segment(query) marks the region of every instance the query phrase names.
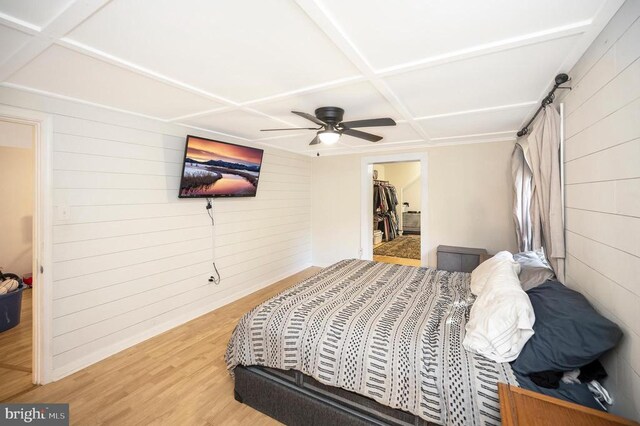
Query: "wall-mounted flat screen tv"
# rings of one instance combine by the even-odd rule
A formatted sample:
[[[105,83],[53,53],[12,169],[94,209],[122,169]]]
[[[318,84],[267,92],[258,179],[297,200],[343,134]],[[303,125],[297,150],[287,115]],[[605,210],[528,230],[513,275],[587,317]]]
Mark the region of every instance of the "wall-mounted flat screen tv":
[[[252,197],[256,195],[260,173],[263,154],[263,150],[189,135],[187,136],[183,168],[179,193],[179,198],[216,197]]]

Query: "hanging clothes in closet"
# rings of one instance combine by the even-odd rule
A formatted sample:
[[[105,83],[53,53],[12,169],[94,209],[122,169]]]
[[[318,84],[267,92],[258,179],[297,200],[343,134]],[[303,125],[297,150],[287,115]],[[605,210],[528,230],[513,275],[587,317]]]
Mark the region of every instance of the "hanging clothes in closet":
[[[398,204],[398,200],[395,187],[385,181],[374,181],[373,201],[374,213],[374,228],[383,231],[383,241],[390,241],[398,236],[398,219],[396,211],[396,207]]]

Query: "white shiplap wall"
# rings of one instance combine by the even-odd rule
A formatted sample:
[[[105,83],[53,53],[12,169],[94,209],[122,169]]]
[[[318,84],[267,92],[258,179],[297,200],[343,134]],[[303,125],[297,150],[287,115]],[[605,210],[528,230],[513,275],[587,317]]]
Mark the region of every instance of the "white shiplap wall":
[[[53,206],[69,206],[70,219],[54,217],[53,238],[53,377],[58,378],[169,328],[238,298],[311,265],[310,204],[311,158],[266,148],[257,198],[214,199],[215,237],[202,199],[189,200],[177,198],[185,136],[189,131],[185,128],[56,99],[0,88],[1,104],[45,111],[53,115]],[[208,278],[212,273],[212,240],[222,281],[218,287],[209,283]],[[202,132],[194,132],[205,137],[217,138]]]
[[[602,313],[620,325],[624,331],[623,341],[605,360],[610,377],[605,384],[617,399],[612,411],[640,421],[640,280],[640,12],[640,1],[629,0],[622,7],[571,72],[573,90],[564,97],[566,112],[565,179],[566,183],[566,282],[571,287],[578,288]]]

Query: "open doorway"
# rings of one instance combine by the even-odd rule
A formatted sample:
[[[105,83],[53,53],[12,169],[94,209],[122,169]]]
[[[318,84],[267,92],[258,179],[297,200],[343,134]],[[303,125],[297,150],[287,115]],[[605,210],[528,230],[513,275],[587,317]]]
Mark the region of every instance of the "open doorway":
[[[0,198],[2,205],[0,212],[0,229],[2,229],[2,239],[0,243],[0,330],[0,402],[27,391],[33,387],[33,296],[34,234],[35,188],[35,142],[36,128],[32,125],[0,118]]]
[[[373,215],[373,261],[413,266],[421,266],[421,249],[420,245],[421,225],[421,194],[420,161],[407,161],[405,162],[379,163],[373,164],[373,195],[372,199]]]
[[[427,153],[405,153],[362,158],[361,201],[361,258],[370,260],[414,266],[427,266],[427,231],[426,227],[427,187]]]

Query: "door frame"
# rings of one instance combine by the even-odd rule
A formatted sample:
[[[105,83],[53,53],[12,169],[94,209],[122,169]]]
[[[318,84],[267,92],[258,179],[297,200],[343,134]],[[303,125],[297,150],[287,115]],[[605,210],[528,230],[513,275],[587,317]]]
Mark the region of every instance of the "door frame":
[[[373,196],[373,188],[372,184],[373,176],[373,165],[383,163],[413,162],[420,161],[421,201],[421,231],[420,235],[421,257],[421,266],[425,267],[428,266],[428,231],[427,227],[428,205],[428,154],[425,152],[413,152],[405,153],[362,157],[361,162],[361,228],[360,259],[373,260],[373,228],[372,230],[373,216],[372,202]]]
[[[0,120],[33,126],[34,130],[34,167],[35,175],[33,223],[33,262],[32,267],[34,280],[33,291],[32,363],[32,380],[34,384],[45,384],[51,381],[53,365],[52,342],[52,323],[53,319],[52,308],[53,297],[52,288],[52,160],[53,120],[50,115],[35,111],[12,107],[5,105],[0,105]]]

